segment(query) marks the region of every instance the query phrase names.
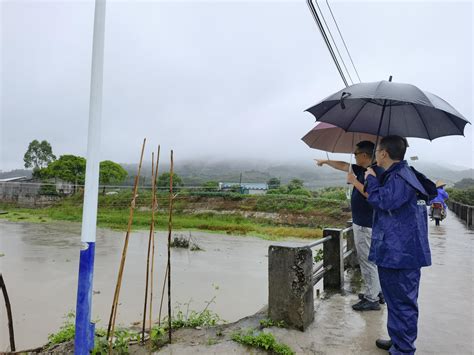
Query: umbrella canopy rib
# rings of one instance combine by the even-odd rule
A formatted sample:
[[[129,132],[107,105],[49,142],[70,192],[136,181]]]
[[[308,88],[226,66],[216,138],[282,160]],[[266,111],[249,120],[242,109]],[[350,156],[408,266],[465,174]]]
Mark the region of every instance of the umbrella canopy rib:
[[[312,146],[312,145],[316,145],[316,143],[320,140],[321,136],[315,136],[315,137],[311,142],[309,145]],[[310,135],[311,131],[307,133],[307,136]],[[304,140],[304,137],[303,138]]]
[[[374,98],[377,97],[377,94],[380,88],[380,87],[384,82],[385,81],[380,81],[375,89],[374,96]]]
[[[359,115],[360,113],[364,108],[370,101],[366,100],[364,103],[354,116],[352,120],[350,122],[345,129],[347,132],[351,126]]]
[[[414,109],[422,123],[425,129],[429,139],[430,141],[434,140],[431,138],[431,136],[430,132],[423,118],[415,104],[412,105]]]
[[[434,108],[435,106],[431,99],[427,96],[425,92],[417,88],[420,94],[425,98],[427,102],[430,102],[433,106]]]
[[[336,148],[336,145],[338,141],[345,132],[342,129],[339,133],[338,137],[336,138],[338,139],[335,139],[332,147],[332,151],[334,152]]]
[[[464,131],[463,127],[461,130],[459,127],[454,121],[455,120],[457,121],[457,117],[447,112],[443,111],[443,112],[449,119],[449,121],[451,124],[453,126],[458,130],[459,134],[464,136]],[[454,133],[453,135],[455,135]],[[454,120],[453,119],[454,117]]]
[[[339,106],[340,101],[334,100],[332,105],[330,107],[329,106],[325,112],[321,113],[321,116],[324,115],[328,114],[332,109],[337,108],[338,104]],[[318,120],[318,116],[316,119]]]
[[[389,112],[388,123],[387,132],[390,132],[391,116],[392,112],[392,106],[389,106]]]

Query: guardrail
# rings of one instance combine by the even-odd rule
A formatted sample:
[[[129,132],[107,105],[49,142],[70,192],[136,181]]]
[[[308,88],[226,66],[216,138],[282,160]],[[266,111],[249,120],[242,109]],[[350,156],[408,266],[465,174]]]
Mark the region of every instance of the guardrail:
[[[356,253],[354,245],[352,226],[347,228],[343,229],[328,228],[323,230],[323,237],[315,242],[299,247],[281,245],[277,246],[273,245],[269,246],[269,291],[268,314],[269,318],[275,321],[284,321],[288,326],[304,330],[314,321],[314,287],[322,278],[324,291],[341,292],[344,288],[344,268],[356,266]],[[322,246],[323,257],[321,262],[314,263],[313,249]],[[344,238],[347,242],[344,245]]]
[[[450,210],[454,212],[459,218],[465,222],[467,227],[472,227],[474,224],[474,206],[467,205],[459,203],[455,201],[447,200],[447,204]]]

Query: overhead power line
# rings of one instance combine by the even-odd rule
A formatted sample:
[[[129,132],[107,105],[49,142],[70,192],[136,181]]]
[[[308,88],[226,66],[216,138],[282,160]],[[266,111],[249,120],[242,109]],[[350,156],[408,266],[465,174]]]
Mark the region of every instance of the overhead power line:
[[[309,7],[315,21],[327,46],[333,60],[345,85],[346,87],[349,86],[347,80],[341,67],[336,56],[328,37],[325,31],[321,21],[317,12],[313,4],[312,0],[307,0],[308,7]]]
[[[340,30],[328,0],[326,0],[326,3],[328,7],[332,17],[337,29],[345,48],[354,69],[358,78],[359,82],[361,82],[361,80],[355,65],[352,58],[342,34]]]
[[[332,35],[331,30],[327,23],[325,19],[324,14],[319,5],[317,0],[315,0],[315,2],[325,26],[326,26],[328,32],[333,44],[345,70],[349,77],[349,79],[352,85],[354,83],[350,74],[349,70],[348,70],[344,60],[338,48],[337,44]]]

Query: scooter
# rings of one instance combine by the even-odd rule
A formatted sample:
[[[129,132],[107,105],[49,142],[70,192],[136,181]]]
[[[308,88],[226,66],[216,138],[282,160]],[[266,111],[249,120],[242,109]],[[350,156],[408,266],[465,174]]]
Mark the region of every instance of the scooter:
[[[431,220],[435,220],[435,225],[438,226],[440,225],[440,221],[444,219],[446,217],[446,213],[442,204],[438,202],[433,202],[431,205],[431,209],[430,214]]]

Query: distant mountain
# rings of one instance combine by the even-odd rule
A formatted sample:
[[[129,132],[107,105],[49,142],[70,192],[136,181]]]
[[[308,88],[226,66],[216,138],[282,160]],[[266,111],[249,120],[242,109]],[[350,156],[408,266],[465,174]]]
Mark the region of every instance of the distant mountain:
[[[445,181],[448,185],[452,185],[457,182],[463,179],[468,178],[474,178],[474,169],[465,169],[459,167],[455,170],[450,165],[444,166],[434,163],[430,163],[414,162],[410,164],[418,170],[424,173],[426,176],[435,181],[439,179]],[[462,169],[464,170],[456,170],[458,169]]]
[[[291,180],[295,178],[303,180],[306,187],[310,189],[333,186],[345,186],[345,173],[328,167],[317,167],[313,161],[295,162],[278,162],[251,160],[214,161],[195,160],[191,161],[184,161],[176,163],[174,168],[176,172],[187,186],[199,186],[208,181],[229,182],[239,182],[242,173],[242,182],[266,182],[273,177],[279,178],[282,184],[286,184]],[[465,178],[474,178],[474,169],[465,169],[458,167],[415,161],[409,163],[434,181],[442,178],[449,186]],[[145,162],[142,167],[140,185],[151,185],[151,162]],[[7,172],[0,172],[0,178],[8,178],[20,176],[31,177],[32,170],[18,169]],[[121,164],[130,175],[124,184],[132,186],[137,169],[137,164]],[[169,171],[169,164],[160,164],[159,174]]]
[[[286,162],[279,163],[264,161],[227,161],[223,162],[195,161],[188,161],[177,163],[174,168],[176,173],[181,177],[187,186],[198,186],[209,180],[231,182],[238,182],[242,173],[242,182],[265,182],[274,177],[280,178],[282,184],[287,184],[290,180],[295,178],[303,180],[306,187],[312,189],[331,186],[345,186],[345,173],[328,167],[317,167],[313,161],[292,163]],[[411,165],[435,181],[440,178],[450,185],[464,178],[473,178],[474,169],[455,170],[432,163],[411,162]],[[137,164],[123,164],[124,168],[128,171],[130,176],[129,180],[132,182],[137,170]],[[141,170],[146,180],[151,178],[151,167],[145,167]],[[169,171],[169,165],[160,165],[160,172]]]
[[[286,184],[291,180],[295,178],[303,180],[308,188],[315,188],[328,186],[345,185],[345,179],[344,173],[334,171],[328,167],[318,168],[311,162],[307,164],[277,163],[253,161],[237,161],[215,162],[193,161],[177,163],[174,167],[175,172],[182,178],[185,185],[192,186],[198,186],[207,181],[230,182],[239,182],[242,173],[242,182],[267,182],[270,178],[275,177],[279,178],[282,184]],[[129,173],[129,181],[132,182],[137,170],[137,164],[121,164]],[[145,176],[145,180],[151,179],[151,167],[142,168],[142,176]],[[160,166],[161,173],[169,170],[169,165]]]

